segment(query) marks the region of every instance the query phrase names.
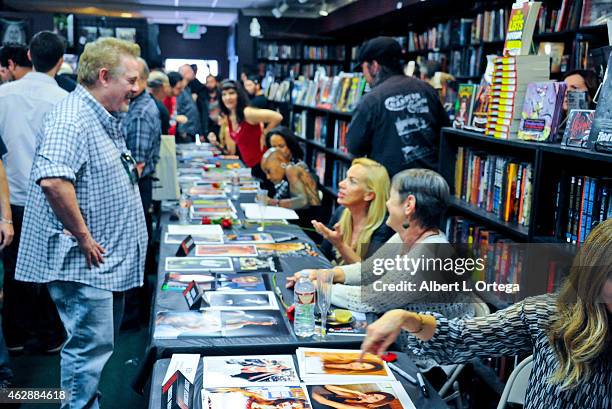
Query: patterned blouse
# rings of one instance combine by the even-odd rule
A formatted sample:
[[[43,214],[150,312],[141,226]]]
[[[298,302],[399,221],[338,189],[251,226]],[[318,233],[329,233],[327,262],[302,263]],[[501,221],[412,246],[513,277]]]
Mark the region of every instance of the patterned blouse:
[[[594,364],[592,377],[573,389],[563,390],[548,381],[558,364],[557,359],[547,337],[546,331],[556,311],[555,302],[555,295],[548,294],[526,299],[507,308],[485,317],[466,319],[447,319],[435,313],[430,313],[437,317],[437,327],[433,338],[425,342],[408,335],[403,330],[402,339],[405,348],[409,348],[418,355],[425,355],[435,359],[442,364],[467,362],[472,358],[522,354],[533,354],[533,367],[529,380],[525,401],[525,409],[568,409],[572,408],[591,409],[612,408],[612,352],[610,347]]]

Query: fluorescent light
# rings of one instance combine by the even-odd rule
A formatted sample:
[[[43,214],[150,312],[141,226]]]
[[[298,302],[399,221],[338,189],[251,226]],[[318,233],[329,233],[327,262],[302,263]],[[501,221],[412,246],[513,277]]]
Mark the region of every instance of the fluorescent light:
[[[272,13],[275,18],[281,18],[283,13],[286,12],[289,7],[287,3],[284,0],[283,3],[279,6],[272,9]]]
[[[329,13],[327,9],[327,6],[325,1],[323,1],[321,7],[319,11],[319,15],[324,17],[329,15]]]

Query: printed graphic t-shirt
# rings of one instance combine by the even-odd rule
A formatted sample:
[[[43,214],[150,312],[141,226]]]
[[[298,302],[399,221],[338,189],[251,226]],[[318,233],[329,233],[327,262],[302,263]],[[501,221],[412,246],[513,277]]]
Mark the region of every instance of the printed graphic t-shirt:
[[[404,169],[413,168],[426,168],[437,170],[438,144],[440,128],[449,125],[449,120],[438,97],[437,93],[431,86],[420,80],[402,75],[393,75],[374,87],[372,91],[364,96],[354,113],[347,135],[347,143],[349,152],[357,156],[366,156],[384,165],[392,176]]]

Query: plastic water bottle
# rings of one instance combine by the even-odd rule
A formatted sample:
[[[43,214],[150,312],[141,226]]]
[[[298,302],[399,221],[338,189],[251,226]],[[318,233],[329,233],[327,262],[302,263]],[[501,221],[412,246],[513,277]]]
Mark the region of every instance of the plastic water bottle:
[[[294,331],[297,337],[309,337],[315,333],[315,319],[314,315],[315,301],[315,287],[312,281],[310,280],[308,272],[302,272],[294,288],[294,300],[295,304],[294,321]]]
[[[235,171],[232,172],[231,181],[231,199],[234,200],[238,200],[240,196],[240,189],[241,187],[239,174]]]
[[[184,225],[185,224],[189,224],[189,215],[190,201],[188,196],[184,193],[183,193],[180,198],[179,205],[179,223]]]

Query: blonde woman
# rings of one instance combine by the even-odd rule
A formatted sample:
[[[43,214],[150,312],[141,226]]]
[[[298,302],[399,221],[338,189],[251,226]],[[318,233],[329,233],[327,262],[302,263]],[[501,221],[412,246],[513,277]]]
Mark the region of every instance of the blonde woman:
[[[574,408],[597,409],[612,407],[612,218],[593,229],[573,263],[569,276],[559,293],[531,297],[489,316],[470,319],[449,320],[437,314],[422,314],[400,310],[390,311],[368,327],[368,334],[362,346],[362,351],[380,354],[400,335],[412,334],[408,338],[414,352],[435,358],[441,363],[460,363],[478,357],[524,354],[533,354],[533,365],[525,400],[525,409],[545,408],[564,409]]]
[[[390,182],[388,174],[384,166],[370,159],[364,158],[358,158],[353,161],[345,179],[340,182],[337,202],[339,206],[333,214],[328,227],[314,219],[312,223],[317,232],[323,236],[324,240],[321,247],[323,254],[338,265],[356,263],[370,256],[393,235],[393,231],[386,225],[386,202],[389,196]]]

